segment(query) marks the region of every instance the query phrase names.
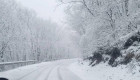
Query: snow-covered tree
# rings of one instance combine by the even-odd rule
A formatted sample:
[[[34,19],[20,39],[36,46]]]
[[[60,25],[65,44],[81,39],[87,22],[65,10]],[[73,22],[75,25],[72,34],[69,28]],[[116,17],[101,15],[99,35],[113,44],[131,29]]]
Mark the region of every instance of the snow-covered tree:
[[[83,54],[84,56],[88,56],[94,52],[98,47],[105,46],[109,46],[112,44],[122,36],[126,35],[129,33],[134,31],[138,29],[139,21],[139,7],[140,1],[138,0],[68,0],[70,1],[65,0],[61,0],[60,3],[63,4],[67,4],[68,6],[66,9],[68,24],[74,28],[72,29],[74,29],[81,34],[82,34],[81,37],[80,43],[83,49]]]

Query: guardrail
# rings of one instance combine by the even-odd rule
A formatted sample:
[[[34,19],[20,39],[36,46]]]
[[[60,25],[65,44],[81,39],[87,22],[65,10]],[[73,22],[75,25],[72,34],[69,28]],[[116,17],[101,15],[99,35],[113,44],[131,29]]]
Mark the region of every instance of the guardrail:
[[[34,60],[31,60],[27,61],[22,61],[8,62],[1,62],[0,65],[0,72],[12,69],[19,67],[28,65],[37,63],[38,62]]]

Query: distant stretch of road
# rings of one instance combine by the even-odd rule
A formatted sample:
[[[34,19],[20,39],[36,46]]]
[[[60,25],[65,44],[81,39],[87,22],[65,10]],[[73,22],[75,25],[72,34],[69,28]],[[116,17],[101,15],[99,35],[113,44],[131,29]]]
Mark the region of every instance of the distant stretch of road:
[[[5,77],[9,79],[10,80],[81,80],[80,78],[73,73],[68,69],[67,68],[68,65],[76,61],[77,60],[58,60],[60,61],[45,62],[38,64],[36,64],[32,65],[19,68],[13,70],[5,71],[7,72],[2,72],[0,73],[0,77]]]

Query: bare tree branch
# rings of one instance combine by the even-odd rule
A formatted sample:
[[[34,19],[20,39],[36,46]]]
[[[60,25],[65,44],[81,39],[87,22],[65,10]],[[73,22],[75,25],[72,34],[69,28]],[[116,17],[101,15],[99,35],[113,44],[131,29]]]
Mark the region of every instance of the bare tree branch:
[[[86,0],[83,0],[83,3],[85,7],[92,16],[94,16],[94,15],[87,5],[85,1]]]
[[[61,4],[57,5],[57,7],[62,5],[63,4],[69,4],[78,3],[82,3],[91,15],[94,16],[93,12],[91,10],[87,5],[85,0],[79,1],[75,1],[65,2],[62,0],[60,0]],[[56,9],[56,8],[55,7],[55,9]]]

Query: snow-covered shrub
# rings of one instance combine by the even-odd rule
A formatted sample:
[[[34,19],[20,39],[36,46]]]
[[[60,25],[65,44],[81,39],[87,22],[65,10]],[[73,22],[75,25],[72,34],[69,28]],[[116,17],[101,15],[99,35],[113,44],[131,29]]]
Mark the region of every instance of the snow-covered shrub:
[[[128,53],[124,58],[124,60],[120,63],[123,64],[127,64],[132,61],[132,59],[135,55],[132,53]]]
[[[116,64],[115,60],[120,56],[121,56],[120,50],[116,47],[111,47],[113,48],[108,47],[110,48],[105,49],[107,48],[100,48],[96,51],[92,53],[94,54],[86,59],[89,59],[90,61],[90,65],[94,66],[95,65],[100,63],[101,62],[108,62],[108,64],[112,66],[116,66]]]
[[[138,61],[140,61],[140,52],[139,54],[135,56],[135,59]]]
[[[134,61],[138,61],[136,62],[140,61],[140,42],[139,44],[140,40],[140,35],[139,31],[135,31],[135,32],[129,34],[126,36],[120,38],[122,39],[119,39],[114,43],[110,46],[103,46],[99,48],[94,52],[91,54],[93,55],[87,58],[90,60],[90,65],[95,66],[93,65],[99,64],[96,62],[109,62],[107,63],[113,67],[117,66],[118,65],[123,64],[127,65],[129,63],[134,59],[136,60]]]
[[[137,33],[133,35],[126,41],[124,45],[124,49],[126,49],[130,47],[130,46],[134,44],[135,45],[137,45],[133,43],[138,42],[140,41],[140,32],[138,31]]]
[[[101,63],[99,62],[103,61],[103,58],[101,53],[97,52],[96,52],[92,55],[94,56],[89,57],[90,62],[91,60],[90,65],[95,66],[95,65]]]
[[[116,66],[115,60],[120,56],[121,56],[120,50],[116,47],[115,47],[111,50],[110,54],[111,52],[110,57],[111,55],[111,59],[110,59],[108,64],[112,66]]]

